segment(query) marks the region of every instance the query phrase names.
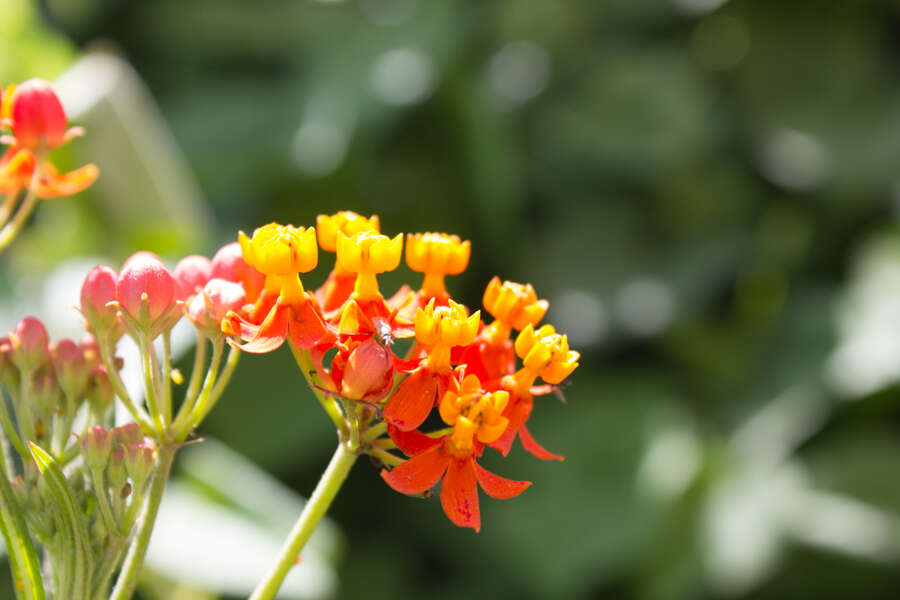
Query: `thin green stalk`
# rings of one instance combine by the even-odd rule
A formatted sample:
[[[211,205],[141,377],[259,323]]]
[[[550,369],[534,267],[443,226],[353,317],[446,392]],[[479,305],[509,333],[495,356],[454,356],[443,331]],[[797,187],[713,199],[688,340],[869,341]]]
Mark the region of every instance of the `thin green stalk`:
[[[229,352],[224,369],[218,378],[210,394],[206,398],[202,398],[193,412],[196,414],[190,421],[196,424],[202,422],[213,408],[218,400],[224,392],[239,361],[242,352],[236,348],[232,347]]]
[[[21,437],[26,440],[36,440],[35,427],[32,412],[33,403],[30,397],[30,383],[32,379],[32,373],[26,373],[22,372],[20,378],[20,388],[18,396],[14,399],[17,401],[15,408]],[[22,458],[27,458],[31,454],[25,454]]]
[[[347,435],[349,432],[347,423],[337,406],[336,402],[332,398],[326,397],[321,388],[321,383],[304,351],[296,348],[293,344],[289,344],[294,357],[311,390],[314,394],[329,417],[333,421],[341,436]]]
[[[397,466],[407,461],[395,455],[380,447],[372,447],[365,452],[370,455],[378,459],[383,463],[392,466]]]
[[[169,444],[160,447],[158,453],[158,464],[156,472],[153,477],[144,508],[138,523],[138,529],[128,551],[123,566],[109,600],[128,600],[133,595],[144,561],[161,500],[169,477],[177,446]]]
[[[162,333],[163,343],[163,357],[162,380],[162,398],[163,421],[166,425],[171,424],[172,414],[172,396],[171,373],[172,369],[171,364],[171,329],[167,329]]]
[[[180,410],[179,415],[176,419],[171,428],[175,433],[174,439],[181,440],[189,434],[191,428],[196,422],[194,419],[197,413],[197,407],[206,402],[215,385],[221,362],[221,358],[224,348],[224,338],[220,337],[213,341],[213,354],[210,363],[202,388],[196,401],[189,411]]]
[[[384,420],[365,430],[365,431],[361,438],[361,442],[364,443],[370,442],[387,432],[387,424]]]
[[[150,416],[153,420],[155,430],[159,435],[164,431],[164,427],[157,401],[158,379],[158,369],[155,364],[156,360],[156,356],[149,335],[143,333],[140,335],[141,349],[143,363],[142,367],[145,387],[146,402]]]
[[[0,208],[0,227],[4,226],[8,221],[19,195],[18,191],[7,193],[2,205]]]
[[[105,366],[111,383],[116,394],[137,423],[141,426],[145,433],[149,433],[153,431],[153,425],[149,417],[142,407],[137,406],[129,394],[114,363],[114,354],[113,349],[104,336],[101,336],[101,356]]]
[[[0,422],[9,440],[23,459],[28,461],[29,454],[17,432],[10,416],[5,400],[0,403]],[[11,473],[10,477],[14,476]]]
[[[330,462],[285,542],[274,565],[252,594],[249,600],[271,600],[275,597],[290,569],[294,566],[301,551],[323,517],[346,478],[358,455],[350,451],[342,441],[338,446]]]
[[[198,330],[195,347],[195,354],[193,367],[191,377],[184,398],[183,402],[175,419],[176,422],[183,420],[193,407],[200,389],[200,386],[203,379],[202,375],[206,366],[207,345],[207,337]]]
[[[36,156],[34,168],[28,191],[24,200],[19,206],[11,220],[3,225],[2,229],[0,229],[0,252],[2,252],[15,238],[23,226],[25,221],[34,209],[38,199],[36,192],[39,181],[40,172],[43,167],[44,161],[43,156]]]
[[[105,476],[103,470],[91,468],[90,472],[96,496],[100,507],[101,517],[110,537],[118,534],[118,527],[109,502],[107,487],[105,483]]]

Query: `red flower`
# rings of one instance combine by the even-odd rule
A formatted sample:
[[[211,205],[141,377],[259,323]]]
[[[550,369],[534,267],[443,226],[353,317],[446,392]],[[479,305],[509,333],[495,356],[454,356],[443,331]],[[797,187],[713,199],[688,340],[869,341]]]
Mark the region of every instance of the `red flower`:
[[[476,459],[483,449],[483,444],[475,442],[470,453],[459,454],[453,443],[452,434],[437,438],[431,438],[418,431],[402,432],[391,426],[389,430],[393,440],[411,459],[389,471],[383,469],[380,476],[396,491],[406,494],[414,495],[423,493],[442,481],[440,496],[443,510],[449,519],[458,526],[471,528],[480,532],[481,523],[477,484],[491,497],[499,499],[513,498],[530,486],[531,482],[510,480],[492,473],[477,464]]]

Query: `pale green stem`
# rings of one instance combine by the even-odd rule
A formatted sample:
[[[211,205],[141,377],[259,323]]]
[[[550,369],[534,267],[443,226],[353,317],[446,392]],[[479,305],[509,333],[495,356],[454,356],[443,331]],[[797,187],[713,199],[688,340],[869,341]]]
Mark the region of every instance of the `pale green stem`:
[[[42,156],[36,156],[34,169],[27,193],[24,200],[15,213],[12,219],[8,222],[0,230],[0,252],[2,252],[15,238],[23,226],[25,221],[34,209],[38,199],[36,191],[44,161]]]
[[[217,379],[224,347],[224,338],[221,337],[213,341],[213,353],[209,367],[202,388],[196,401],[189,411],[179,410],[179,416],[173,424],[172,429],[175,434],[174,439],[179,440],[183,440],[189,433],[192,427],[196,424],[195,419],[198,407],[206,403],[214,387]]]
[[[358,455],[350,451],[344,443],[340,442],[335,453],[285,542],[274,565],[252,594],[249,600],[271,600],[275,597],[289,571],[294,565],[304,546],[314,532],[346,478]]]
[[[2,205],[0,205],[0,227],[4,226],[7,223],[15,205],[18,197],[19,196],[18,191],[7,193]]]
[[[365,443],[370,442],[375,439],[387,432],[387,422],[382,421],[367,429],[364,433],[361,438],[361,442]]]
[[[100,508],[101,516],[104,524],[110,537],[118,535],[118,528],[110,506],[105,478],[103,470],[95,469],[91,468],[90,471],[95,492]]]
[[[163,421],[165,425],[171,424],[172,414],[172,407],[171,358],[171,329],[167,329],[163,334],[163,357],[162,380],[162,393],[163,399],[162,403],[163,417]]]
[[[140,575],[158,511],[169,476],[177,447],[173,445],[164,445],[159,448],[157,469],[153,478],[138,525],[138,529],[130,546],[118,578],[109,600],[129,600],[133,594]]]
[[[15,409],[21,435],[25,440],[32,440],[36,441],[35,432],[35,427],[31,408],[32,404],[30,396],[30,388],[29,384],[32,379],[32,373],[23,372],[20,376],[20,388]],[[26,458],[31,453],[22,455]]]
[[[143,332],[140,336],[141,348],[143,363],[142,367],[145,387],[146,401],[150,416],[153,420],[155,430],[159,436],[165,429],[162,420],[162,416],[158,407],[157,398],[158,369],[155,364],[156,360],[156,356],[149,335]]]
[[[336,403],[333,398],[327,397],[321,388],[321,384],[308,356],[308,352],[296,348],[293,344],[289,344],[295,359],[311,390],[335,425],[342,436],[349,433],[347,422],[338,408]]]
[[[206,336],[198,330],[195,351],[195,358],[191,378],[183,402],[175,421],[183,418],[181,413],[188,414],[194,403],[199,392],[205,366],[208,345]]]
[[[7,436],[24,461],[30,456],[16,430],[11,418],[5,400],[0,403],[0,423],[5,431]],[[15,394],[14,399],[15,402]]]
[[[380,447],[372,447],[366,451],[366,452],[372,456],[377,458],[387,465],[393,466],[397,466],[407,461],[395,455]]]
[[[224,392],[238,363],[242,352],[236,348],[231,348],[227,357],[225,367],[208,397],[199,402],[195,410],[195,416],[191,419],[191,423],[198,424],[204,420]]]
[[[149,417],[142,407],[137,406],[131,398],[114,363],[114,353],[112,348],[105,336],[100,336],[104,338],[101,342],[101,356],[105,366],[111,383],[116,394],[137,423],[141,426],[145,433],[151,433],[153,430],[153,425]]]

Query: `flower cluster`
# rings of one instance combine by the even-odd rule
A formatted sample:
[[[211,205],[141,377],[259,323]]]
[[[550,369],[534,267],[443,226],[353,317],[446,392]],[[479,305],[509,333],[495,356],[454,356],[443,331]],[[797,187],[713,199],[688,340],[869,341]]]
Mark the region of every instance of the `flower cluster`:
[[[11,243],[39,199],[73,195],[89,187],[99,175],[97,166],[89,164],[67,173],[59,173],[47,157],[50,152],[83,133],[81,127],[68,128],[66,114],[56,94],[48,83],[39,79],[31,79],[17,86],[12,84],[0,94],[0,143],[8,146],[0,158],[0,195],[4,196],[0,211],[0,251]]]
[[[259,228],[250,236],[241,232],[238,239],[244,260],[264,276],[258,296],[248,295],[244,307],[227,312],[220,325],[235,347],[254,353],[271,352],[287,340],[301,369],[350,450],[371,455],[386,464],[381,476],[393,489],[408,494],[423,494],[442,481],[440,496],[445,513],[455,525],[481,529],[477,486],[494,498],[510,498],[522,492],[531,483],[506,479],[485,470],[476,462],[487,446],[507,455],[517,436],[526,449],[541,459],[562,459],[539,445],[525,427],[537,395],[549,393],[577,368],[579,355],[551,325],[538,326],[548,307],[531,286],[492,279],[483,297],[484,310],[494,318],[490,324],[449,297],[444,276],[462,273],[470,258],[470,242],[442,233],[409,234],[406,238],[406,264],[424,277],[418,290],[405,286],[388,298],[381,293],[376,275],[397,269],[403,257],[403,235],[383,236],[378,218],[343,212],[318,218],[316,229],[272,223]],[[306,291],[299,276],[317,267],[319,250],[336,253],[334,266],[322,288]],[[420,429],[435,411],[446,427],[426,434]],[[413,338],[405,356],[395,355],[395,340]],[[406,458],[391,452],[400,449]]]

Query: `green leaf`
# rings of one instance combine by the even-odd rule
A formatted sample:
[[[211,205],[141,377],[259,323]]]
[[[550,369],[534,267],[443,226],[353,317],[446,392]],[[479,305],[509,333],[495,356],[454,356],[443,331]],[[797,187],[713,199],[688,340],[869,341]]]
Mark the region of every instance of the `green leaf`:
[[[15,498],[10,484],[4,472],[0,471],[0,528],[8,551],[11,570],[14,578],[14,587],[18,598],[24,600],[43,600],[45,596],[39,561],[19,505]]]
[[[72,590],[72,600],[89,599],[91,591],[91,579],[93,558],[86,517],[79,508],[67,480],[59,466],[49,454],[37,445],[29,441],[28,446],[38,468],[46,480],[50,493],[63,515],[63,523],[71,530],[73,541],[71,548],[74,553],[75,565]]]

